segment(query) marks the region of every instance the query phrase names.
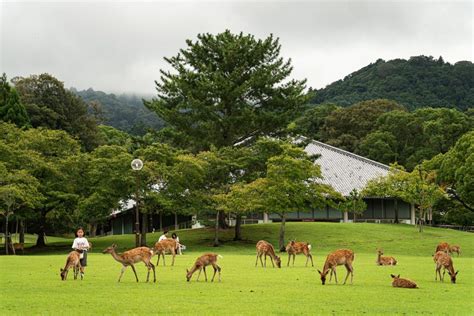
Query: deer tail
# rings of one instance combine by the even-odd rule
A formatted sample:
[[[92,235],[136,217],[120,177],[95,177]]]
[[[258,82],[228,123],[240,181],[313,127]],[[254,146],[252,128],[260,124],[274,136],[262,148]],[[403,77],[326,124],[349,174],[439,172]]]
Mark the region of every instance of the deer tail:
[[[312,248],[311,244],[308,244],[308,250],[311,250]]]
[[[217,255],[219,256],[217,257],[222,259],[224,257],[221,255]]]
[[[152,257],[155,253],[153,249],[150,249],[150,253]]]

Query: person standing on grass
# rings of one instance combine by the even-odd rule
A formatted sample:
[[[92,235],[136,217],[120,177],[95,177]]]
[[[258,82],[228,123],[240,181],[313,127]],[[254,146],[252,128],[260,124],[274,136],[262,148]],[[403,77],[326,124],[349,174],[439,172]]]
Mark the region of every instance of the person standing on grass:
[[[172,240],[173,238],[176,242],[176,252],[179,254],[177,255],[182,255],[181,249],[181,245],[179,241],[179,238],[176,233],[173,233],[172,236]]]
[[[79,227],[77,231],[76,232],[76,237],[73,242],[72,248],[76,251],[80,253],[80,263],[83,268],[87,266],[87,252],[90,247],[88,240],[84,237],[84,232],[82,227]],[[84,268],[81,273],[81,277],[85,276],[84,275]]]

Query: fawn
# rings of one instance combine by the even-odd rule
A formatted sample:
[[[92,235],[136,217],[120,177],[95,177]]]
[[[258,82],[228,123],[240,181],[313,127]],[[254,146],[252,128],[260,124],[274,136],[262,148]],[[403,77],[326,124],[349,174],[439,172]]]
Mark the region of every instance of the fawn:
[[[281,261],[280,257],[276,256],[273,246],[269,243],[263,240],[260,240],[256,245],[257,256],[255,266],[256,268],[258,261],[259,257],[262,267],[266,267],[266,259],[267,255],[270,256],[271,262],[272,262],[272,266],[275,267],[273,260],[276,264],[278,268],[281,268]],[[262,255],[265,255],[264,259],[265,263],[262,262]]]
[[[310,254],[311,246],[309,243],[304,242],[300,242],[290,241],[286,247],[286,251],[288,254],[288,261],[287,266],[289,266],[291,256],[293,256],[293,267],[296,255],[297,254],[303,253],[307,258],[305,266],[307,266],[309,258],[310,259],[311,259],[312,266],[314,267],[313,259],[311,253]]]
[[[410,280],[406,279],[400,278],[400,275],[396,276],[392,274],[391,275],[392,279],[393,277],[392,285],[393,287],[408,288],[418,288],[416,283]]]
[[[449,244],[445,242],[442,242],[437,245],[436,252],[441,251],[448,253],[449,251]]]
[[[378,254],[377,261],[376,260],[377,265],[396,265],[397,263],[396,259],[393,257],[382,257],[383,253],[383,249],[379,249],[377,250]]]
[[[336,284],[338,283],[337,279],[336,270],[337,265],[345,265],[347,273],[344,283],[345,284],[350,273],[351,275],[351,285],[353,282],[353,268],[352,264],[354,260],[354,251],[347,249],[340,249],[333,252],[328,255],[323,268],[323,272],[318,270],[321,277],[322,284],[324,285],[326,281],[326,277],[330,269],[331,271],[329,282],[332,280],[332,276],[334,273]]]
[[[20,250],[22,251],[22,255],[24,255],[24,243],[13,243],[12,248],[14,255],[16,255],[16,250]]]
[[[75,251],[72,251],[68,254],[66,262],[65,267],[60,269],[60,275],[62,280],[65,281],[67,278],[68,271],[72,266],[74,274],[74,279],[77,279],[77,276],[80,270],[81,274],[81,281],[83,278],[83,268],[80,263],[80,253],[74,250]]]
[[[437,281],[437,277],[439,273],[440,281],[444,281],[444,276],[447,269],[451,279],[451,283],[456,283],[456,277],[459,271],[454,272],[453,262],[450,256],[446,253],[442,251],[438,251],[434,256],[434,260],[436,257],[436,260],[435,281]],[[443,269],[443,276],[441,276],[441,272],[440,271],[442,267]]]
[[[171,252],[172,256],[172,266],[174,266],[174,264],[176,253],[177,244],[176,240],[168,238],[161,241],[155,243],[154,250],[154,252],[158,255],[158,259],[156,265],[157,267],[159,264],[160,256],[164,257],[163,258],[163,264],[165,267],[165,255],[166,251],[167,251]]]
[[[192,276],[196,270],[200,270],[197,279],[198,282],[202,270],[204,270],[205,280],[207,282],[206,266],[211,265],[213,265],[212,266],[214,270],[214,274],[211,280],[211,282],[213,282],[217,271],[219,275],[219,282],[221,282],[221,269],[217,264],[217,260],[218,258],[222,258],[223,257],[219,255],[214,253],[207,253],[197,258],[191,270],[186,270],[187,273],[186,276],[187,281],[189,282],[192,277]]]
[[[120,281],[127,267],[131,266],[136,278],[136,282],[139,282],[135,268],[134,264],[141,261],[145,264],[148,269],[147,282],[149,281],[150,270],[153,269],[154,278],[154,282],[156,282],[155,266],[151,262],[151,257],[154,255],[153,250],[147,247],[139,247],[126,251],[120,255],[115,252],[116,244],[114,244],[103,251],[103,254],[110,253],[115,260],[119,262],[123,265],[118,281]]]

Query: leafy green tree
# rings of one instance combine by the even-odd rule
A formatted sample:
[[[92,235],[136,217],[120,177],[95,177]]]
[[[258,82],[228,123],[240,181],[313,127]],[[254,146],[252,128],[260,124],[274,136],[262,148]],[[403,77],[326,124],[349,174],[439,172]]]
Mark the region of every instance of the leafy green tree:
[[[305,111],[302,115],[292,122],[289,126],[289,130],[294,134],[299,135],[303,135],[310,138],[317,140],[323,140],[322,131],[326,118],[334,111],[341,108],[334,104],[323,104],[321,105],[314,106]]]
[[[25,108],[20,101],[18,94],[15,88],[10,87],[5,73],[0,78],[0,120],[6,122],[10,122],[15,124],[19,127],[28,127],[30,124],[28,115]]]
[[[353,219],[355,224],[356,220],[356,215],[362,215],[367,208],[367,204],[363,201],[362,194],[355,189],[353,189],[350,193],[348,197],[344,197],[342,201],[338,203],[338,204],[337,208],[343,212],[352,212],[354,217]]]
[[[280,43],[271,35],[264,40],[256,39],[253,35],[233,34],[228,30],[217,35],[207,34],[199,34],[196,41],[186,40],[187,47],[183,49],[175,56],[165,59],[175,72],[161,70],[160,82],[156,82],[158,97],[151,102],[145,102],[146,106],[154,111],[170,126],[190,138],[190,147],[197,151],[209,149],[213,145],[217,147],[231,146],[252,136],[265,135],[277,132],[284,127],[298,114],[307,99],[303,92],[305,81],[288,80],[292,67],[289,60],[285,61],[280,56]]]

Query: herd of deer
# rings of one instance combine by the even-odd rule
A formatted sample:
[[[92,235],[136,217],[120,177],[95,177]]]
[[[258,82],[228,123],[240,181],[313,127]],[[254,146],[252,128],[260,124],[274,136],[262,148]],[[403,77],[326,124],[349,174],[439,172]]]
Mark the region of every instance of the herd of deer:
[[[150,271],[153,270],[154,282],[156,281],[155,265],[150,261],[154,255],[158,255],[156,266],[159,265],[160,257],[163,257],[163,265],[165,265],[165,253],[172,253],[172,266],[174,266],[177,244],[174,239],[166,239],[156,243],[153,248],[139,247],[126,251],[119,255],[116,251],[116,243],[105,249],[103,253],[110,253],[114,259],[123,265],[118,281],[120,281],[127,267],[131,266],[138,283],[138,278],[134,264],[143,261],[148,270],[147,283],[149,280]],[[347,271],[344,285],[351,274],[351,285],[353,281],[353,271],[354,251],[347,249],[339,249],[327,255],[322,271],[318,270],[323,286],[326,282],[326,277],[330,271],[330,283],[333,275],[337,284],[336,266],[344,265]],[[447,270],[451,278],[452,283],[456,283],[456,277],[459,271],[455,272],[450,254],[456,252],[459,257],[461,252],[459,246],[442,242],[437,247],[433,259],[436,265],[435,276],[435,282],[439,274],[440,281],[444,281],[444,276]],[[189,282],[195,272],[199,270],[198,281],[203,270],[207,282],[206,266],[212,266],[215,272],[211,280],[213,283],[216,273],[221,282],[221,269],[217,264],[217,260],[223,256],[213,253],[207,253],[197,258],[191,269],[186,271],[186,280]],[[281,258],[276,255],[273,245],[261,239],[256,245],[257,255],[255,265],[257,267],[259,259],[262,267],[266,267],[267,255],[270,259],[273,267],[281,268]],[[304,254],[306,258],[306,267],[310,259],[313,267],[314,267],[310,243],[290,241],[286,247],[288,258],[287,266],[289,266],[292,257],[294,265],[296,254]],[[65,267],[61,271],[61,279],[66,280],[69,268],[73,268],[75,280],[79,272],[83,272],[80,261],[78,252],[73,251],[68,254]],[[416,282],[391,274],[393,287],[408,288],[418,288]],[[397,260],[392,256],[383,256],[383,250],[378,248],[376,265],[397,265]],[[440,274],[443,267],[443,275]]]

